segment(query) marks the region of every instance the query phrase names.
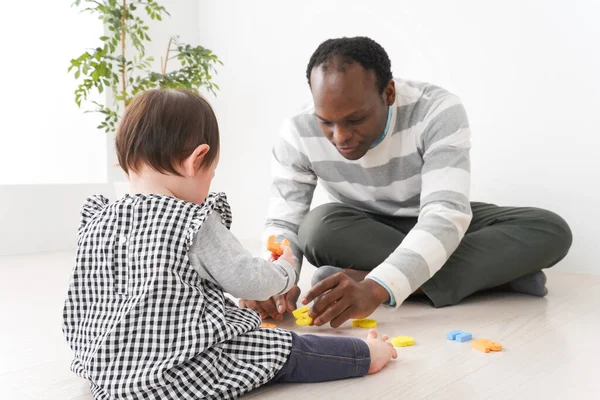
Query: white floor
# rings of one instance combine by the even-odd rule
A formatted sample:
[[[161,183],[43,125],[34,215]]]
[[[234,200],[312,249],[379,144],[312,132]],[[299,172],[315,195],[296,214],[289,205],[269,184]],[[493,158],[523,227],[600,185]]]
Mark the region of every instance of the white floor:
[[[513,294],[487,294],[474,297],[457,306],[436,310],[415,300],[403,305],[399,311],[380,309],[375,314],[380,331],[393,335],[410,335],[416,339],[416,346],[399,349],[399,358],[379,374],[363,378],[319,384],[282,385],[260,388],[243,399],[429,399],[600,399],[600,276],[549,271],[549,297],[542,299]],[[0,257],[0,400],[38,399],[67,400],[91,400],[87,384],[69,371],[70,353],[63,340],[61,330],[62,304],[72,263],[73,253],[53,253],[29,256]],[[495,354],[484,354],[472,349],[469,343],[446,342],[445,333],[454,329],[471,331],[476,338],[488,338],[501,342],[506,350]],[[291,328],[300,333],[315,333],[362,336],[365,331],[347,326],[337,330],[311,327],[299,328],[289,319],[278,326]],[[301,282],[307,282],[312,267],[307,267]]]

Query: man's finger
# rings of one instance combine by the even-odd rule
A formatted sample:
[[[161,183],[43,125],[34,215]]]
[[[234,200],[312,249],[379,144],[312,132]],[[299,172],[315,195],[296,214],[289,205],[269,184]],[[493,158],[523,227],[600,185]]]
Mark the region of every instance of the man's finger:
[[[315,301],[313,305],[309,311],[309,316],[316,319],[331,307],[339,300],[343,297],[344,292],[337,287],[333,289],[322,295]]]
[[[322,294],[338,285],[344,274],[340,272],[333,275],[321,281],[311,288],[301,302],[305,305],[309,303]]]
[[[285,296],[286,306],[287,311],[291,313],[297,308],[296,304],[299,296],[301,292],[299,287],[297,286],[293,286],[288,292]]]
[[[350,305],[347,301],[342,300],[332,305],[313,321],[313,324],[319,326],[326,324],[341,315]]]
[[[253,309],[258,312],[263,320],[268,318],[269,316],[267,312],[261,307],[257,304]]]
[[[277,295],[279,296],[274,296],[274,300],[276,305],[276,308],[279,314],[280,314],[284,313],[286,309],[285,300],[284,296],[282,295]]]
[[[245,299],[241,299],[240,298],[239,303],[240,308],[248,308],[256,310],[257,303],[254,301]]]
[[[332,328],[337,328],[343,324],[351,318],[352,318],[353,308],[351,305],[350,307],[346,308],[343,312],[333,319],[332,320],[330,324]]]
[[[240,299],[239,304],[241,308],[248,308],[253,310],[259,313],[260,314],[262,319],[266,319],[268,316],[264,309],[262,308],[258,302],[250,300]]]
[[[261,305],[264,310],[268,316],[274,319],[278,319],[278,316],[280,320],[281,319],[281,315],[277,310],[275,302],[273,298],[268,299],[268,300],[261,302]]]
[[[251,306],[249,307],[258,312],[263,320],[269,317],[268,316],[268,315],[258,302],[255,302],[253,301]]]

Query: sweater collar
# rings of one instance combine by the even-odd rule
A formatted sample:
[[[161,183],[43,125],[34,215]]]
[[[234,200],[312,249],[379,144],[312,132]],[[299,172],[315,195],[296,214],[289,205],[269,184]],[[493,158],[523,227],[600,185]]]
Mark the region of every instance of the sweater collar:
[[[386,124],[384,129],[380,136],[373,143],[370,148],[371,149],[375,148],[378,145],[384,140],[388,132],[392,117],[392,106],[388,106],[388,112]]]

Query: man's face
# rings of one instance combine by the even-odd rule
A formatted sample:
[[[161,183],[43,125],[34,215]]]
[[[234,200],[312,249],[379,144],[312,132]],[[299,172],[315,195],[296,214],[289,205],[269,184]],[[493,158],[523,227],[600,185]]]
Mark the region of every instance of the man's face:
[[[315,108],[315,113],[322,131],[326,137],[337,149],[342,156],[350,160],[356,160],[362,158],[382,133],[386,123],[389,105],[393,104],[395,96],[394,82],[390,81],[383,95],[378,92],[375,70],[366,70],[358,63],[345,65],[345,72],[333,71],[324,72],[320,66],[315,67],[311,73],[311,87]]]

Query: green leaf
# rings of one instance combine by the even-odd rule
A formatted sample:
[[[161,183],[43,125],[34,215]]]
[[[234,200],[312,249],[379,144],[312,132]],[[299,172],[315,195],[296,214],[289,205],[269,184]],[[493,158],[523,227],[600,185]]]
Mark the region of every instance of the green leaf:
[[[173,37],[174,45],[169,50],[168,59],[178,59],[182,67],[163,75],[152,70],[154,58],[145,56],[145,46],[150,40],[147,18],[160,21],[164,15],[170,15],[163,6],[159,5],[156,0],[131,0],[125,13],[127,25],[122,26],[123,0],[74,0],[77,5],[84,4],[88,6],[84,11],[96,14],[108,27],[109,35],[99,36],[103,46],[85,52],[70,62],[68,72],[73,71],[76,80],[82,79],[74,93],[75,102],[80,108],[92,93],[100,94],[110,88],[114,94],[113,99],[109,105],[96,104],[96,109],[90,112],[98,112],[104,115],[104,121],[98,126],[107,132],[114,131],[122,110],[123,102],[128,103],[132,96],[142,91],[158,87],[170,88],[187,87],[194,90],[204,88],[213,93],[220,88],[212,81],[216,66],[224,64],[208,49],[179,42],[179,37]],[[131,43],[128,52],[132,58],[126,58],[119,54],[120,38],[122,29],[127,29],[128,43]],[[127,89],[121,90],[121,74],[125,69],[126,77]],[[146,20],[133,12],[143,7],[146,11]]]

